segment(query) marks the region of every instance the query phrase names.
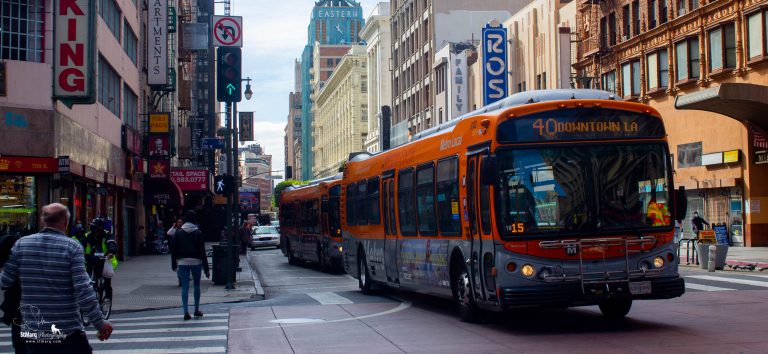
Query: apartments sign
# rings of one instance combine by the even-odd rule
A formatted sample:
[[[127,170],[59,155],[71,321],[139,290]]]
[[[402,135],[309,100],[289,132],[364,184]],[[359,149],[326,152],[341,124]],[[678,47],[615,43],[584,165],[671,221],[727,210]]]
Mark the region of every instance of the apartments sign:
[[[167,46],[168,42],[167,23],[167,0],[149,0],[148,20],[149,24],[147,39],[148,43],[148,51],[147,56],[149,67],[148,80],[148,84],[162,86],[168,85],[168,50]]]
[[[508,96],[507,57],[507,36],[506,29],[498,21],[494,20],[486,25],[482,31],[483,69],[483,93],[484,105],[488,105],[504,98]]]
[[[53,68],[54,82],[53,94],[54,98],[80,103],[95,103],[95,70],[94,66],[95,52],[94,28],[95,18],[95,0],[54,0],[54,23],[55,27]]]

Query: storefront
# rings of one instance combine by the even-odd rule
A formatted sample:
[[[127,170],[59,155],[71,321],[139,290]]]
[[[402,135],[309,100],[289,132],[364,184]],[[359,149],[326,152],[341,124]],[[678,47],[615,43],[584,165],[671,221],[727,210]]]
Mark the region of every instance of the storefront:
[[[57,170],[57,160],[52,158],[11,156],[1,156],[0,161],[0,236],[8,234],[26,235],[36,232],[40,229],[39,211],[42,206],[48,203],[51,177]]]

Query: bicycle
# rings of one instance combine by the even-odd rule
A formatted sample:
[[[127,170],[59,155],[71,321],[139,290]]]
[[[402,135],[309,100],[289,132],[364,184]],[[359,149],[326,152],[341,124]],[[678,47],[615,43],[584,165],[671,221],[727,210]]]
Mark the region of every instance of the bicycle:
[[[96,293],[100,311],[104,320],[108,320],[111,314],[112,306],[112,299],[106,298],[106,290],[104,284],[104,278],[99,272],[99,276],[95,278],[91,275],[91,285],[93,286]],[[94,267],[93,274],[96,274],[96,269],[103,270],[104,262],[108,261],[107,257],[102,253],[95,253],[94,256],[98,257],[98,261]],[[90,320],[86,315],[81,312],[81,316],[84,326],[90,325]]]

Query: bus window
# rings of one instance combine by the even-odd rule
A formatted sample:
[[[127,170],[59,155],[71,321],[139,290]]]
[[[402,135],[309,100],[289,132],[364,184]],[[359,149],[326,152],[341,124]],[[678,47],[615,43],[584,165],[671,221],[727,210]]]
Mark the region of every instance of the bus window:
[[[438,224],[441,235],[459,235],[460,229],[459,199],[458,186],[458,160],[456,156],[450,158],[438,161],[437,170],[437,202]]]
[[[414,205],[414,190],[413,186],[414,182],[412,169],[400,171],[398,178],[398,210],[400,231],[401,235],[408,236],[416,236],[416,217]]]
[[[419,168],[417,172],[417,193],[418,227],[420,235],[436,235],[437,229],[435,210],[434,167],[431,162],[428,166]]]
[[[490,206],[490,185],[485,184],[481,183],[479,189],[480,204],[479,202],[481,223],[482,232],[487,235],[491,233]],[[484,177],[486,177],[482,175],[482,168],[481,171],[480,181],[485,181]]]
[[[379,207],[380,203],[379,198],[379,178],[377,177],[369,180],[367,189],[368,197],[368,220],[370,224],[375,225],[380,224],[380,211]]]
[[[395,207],[395,193],[394,186],[395,184],[393,179],[390,179],[390,182],[388,184],[388,208],[389,232],[390,235],[396,235],[396,226],[395,214],[396,216]]]
[[[366,194],[367,185],[365,179],[357,184],[357,191],[355,197],[355,204],[356,208],[355,213],[355,223],[358,225],[368,225],[368,215],[366,205],[366,201],[367,193]]]
[[[347,225],[351,226],[355,225],[355,215],[354,211],[355,207],[354,203],[355,201],[356,188],[355,184],[347,184],[346,197],[345,195],[346,201],[345,205],[346,211],[346,219]]]
[[[332,187],[330,193],[330,197],[328,201],[328,206],[329,232],[330,236],[336,237],[341,236],[340,217],[340,201],[339,194],[341,187],[340,185],[335,185],[337,186]]]

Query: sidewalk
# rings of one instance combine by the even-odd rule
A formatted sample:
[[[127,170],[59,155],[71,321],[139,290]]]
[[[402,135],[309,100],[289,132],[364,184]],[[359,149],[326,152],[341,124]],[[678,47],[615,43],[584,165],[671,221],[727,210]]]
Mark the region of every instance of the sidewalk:
[[[723,270],[729,270],[733,269],[728,265],[734,265],[745,266],[749,264],[753,265],[758,268],[764,268],[768,269],[768,247],[736,247],[732,246],[728,248],[726,260],[726,266]],[[686,265],[686,249],[685,244],[680,248],[681,265]],[[698,266],[692,263],[688,266]]]
[[[132,257],[128,260],[120,263],[113,280],[113,311],[120,312],[133,311],[157,308],[178,307],[182,305],[176,273],[171,270],[171,256],[167,255],[145,255]],[[240,255],[240,267],[243,271],[237,272],[233,290],[226,290],[224,285],[214,285],[211,279],[206,279],[203,274],[201,282],[201,304],[248,301],[256,300],[256,291],[254,277],[246,257]],[[193,291],[190,283],[189,304],[193,304]],[[212,261],[209,256],[209,264],[211,268],[211,276],[213,276]],[[210,250],[212,243],[207,243],[206,248]]]

